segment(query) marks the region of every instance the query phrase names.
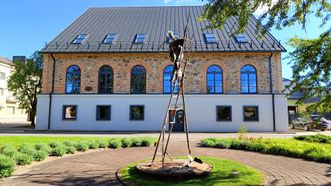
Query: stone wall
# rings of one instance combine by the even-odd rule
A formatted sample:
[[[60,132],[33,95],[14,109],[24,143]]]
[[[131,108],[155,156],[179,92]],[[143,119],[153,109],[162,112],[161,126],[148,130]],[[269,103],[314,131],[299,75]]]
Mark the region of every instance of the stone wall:
[[[54,93],[65,93],[65,76],[67,68],[72,65],[78,65],[81,70],[81,93],[97,93],[98,79],[98,69],[104,65],[109,65],[113,68],[114,76],[114,93],[123,93],[125,94],[130,92],[130,70],[136,65],[141,65],[145,67],[146,71],[147,82],[146,87],[147,93],[163,93],[163,71],[165,67],[172,64],[166,53],[138,53],[116,54],[110,53],[108,54],[53,54],[56,60],[55,75]],[[257,69],[258,85],[258,93],[270,93],[269,76],[269,59],[270,53],[194,53],[189,56],[190,61],[187,67],[185,83],[185,89],[187,93],[198,93],[202,94],[206,93],[206,70],[211,65],[219,65],[223,71],[223,93],[240,93],[240,71],[241,67],[247,64],[253,65]],[[44,54],[44,65],[42,91],[44,93],[51,93],[52,85],[53,60],[50,54]],[[273,78],[273,88],[275,93],[280,93],[282,88],[281,53],[275,53],[272,58]],[[84,88],[88,86],[92,87],[92,91],[86,91]]]

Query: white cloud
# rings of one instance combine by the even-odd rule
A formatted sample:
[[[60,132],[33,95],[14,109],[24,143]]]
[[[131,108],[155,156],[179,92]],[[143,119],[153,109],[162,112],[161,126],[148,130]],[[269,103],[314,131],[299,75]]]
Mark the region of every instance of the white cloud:
[[[278,1],[279,0],[272,0],[271,6],[263,5],[265,6],[260,5],[256,11],[254,13],[257,15],[261,15],[266,12],[267,12],[269,8],[276,4]]]

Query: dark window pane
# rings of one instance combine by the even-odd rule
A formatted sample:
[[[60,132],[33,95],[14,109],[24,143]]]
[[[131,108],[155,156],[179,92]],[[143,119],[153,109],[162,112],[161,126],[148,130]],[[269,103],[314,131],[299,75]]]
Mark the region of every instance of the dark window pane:
[[[144,120],[144,106],[130,106],[130,120]]]
[[[107,65],[103,65],[105,66],[100,67],[99,72],[98,93],[101,94],[109,94],[113,93],[113,71],[111,67]]]
[[[96,119],[99,120],[110,120],[111,112],[111,107],[107,105],[103,106],[99,106],[98,104],[97,109],[97,114]]]
[[[131,71],[131,93],[135,94],[139,94],[146,93],[146,72],[144,67],[139,65],[133,67]]]
[[[256,106],[244,106],[243,110],[244,114],[243,112],[244,116],[244,121],[257,121],[259,120],[258,111],[258,107]]]
[[[231,106],[217,106],[216,109],[216,116],[217,121],[231,121],[232,119]]]

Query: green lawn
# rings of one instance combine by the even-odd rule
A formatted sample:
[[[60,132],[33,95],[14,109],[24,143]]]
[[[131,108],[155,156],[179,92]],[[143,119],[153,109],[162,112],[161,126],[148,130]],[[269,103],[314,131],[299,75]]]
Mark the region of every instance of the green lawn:
[[[280,155],[298,158],[320,162],[329,163],[331,164],[331,143],[324,143],[319,140],[319,142],[314,141],[314,142],[299,140],[292,138],[289,139],[261,138],[234,139],[209,138],[201,140],[201,145],[205,147],[221,148],[225,148],[243,150],[252,151],[269,154]],[[317,135],[316,139],[320,139],[322,137]]]
[[[175,180],[163,180],[163,181],[140,175],[140,174],[135,171],[135,166],[138,162],[129,165],[122,169],[121,170],[121,177],[124,181],[132,184],[138,186],[173,186],[198,185],[221,186],[225,186],[248,185],[263,185],[264,181],[264,175],[259,171],[243,164],[233,161],[226,160],[218,158],[206,157],[198,157],[205,162],[213,166],[213,169],[211,174],[207,176],[199,178],[181,181]],[[233,176],[231,172],[239,172],[239,176]]]
[[[68,141],[77,142],[83,140],[90,140],[107,139],[111,139],[108,137],[79,137],[59,136],[43,137],[35,136],[0,136],[0,147],[6,144],[10,144],[15,146],[19,146],[22,144],[26,144],[45,143],[49,143],[54,141],[65,142],[63,141]]]

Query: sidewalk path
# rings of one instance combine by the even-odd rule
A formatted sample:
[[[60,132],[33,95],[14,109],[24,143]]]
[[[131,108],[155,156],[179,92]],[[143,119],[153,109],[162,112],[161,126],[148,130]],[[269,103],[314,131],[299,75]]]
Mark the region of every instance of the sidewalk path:
[[[154,147],[135,147],[137,148],[118,149],[114,150],[110,149],[63,158],[47,162],[39,165],[33,166],[28,170],[21,174],[17,174],[0,182],[0,185],[18,185],[101,185],[121,185],[116,179],[115,173],[118,169],[127,164],[133,162],[151,157],[153,153]],[[264,172],[267,185],[331,185],[331,165],[327,164],[312,162],[298,159],[242,151],[207,148],[199,147],[197,142],[192,142],[192,151],[195,156],[203,156],[201,155],[223,158],[241,162]],[[187,155],[185,142],[181,140],[174,142],[169,145],[169,154],[172,156]]]

